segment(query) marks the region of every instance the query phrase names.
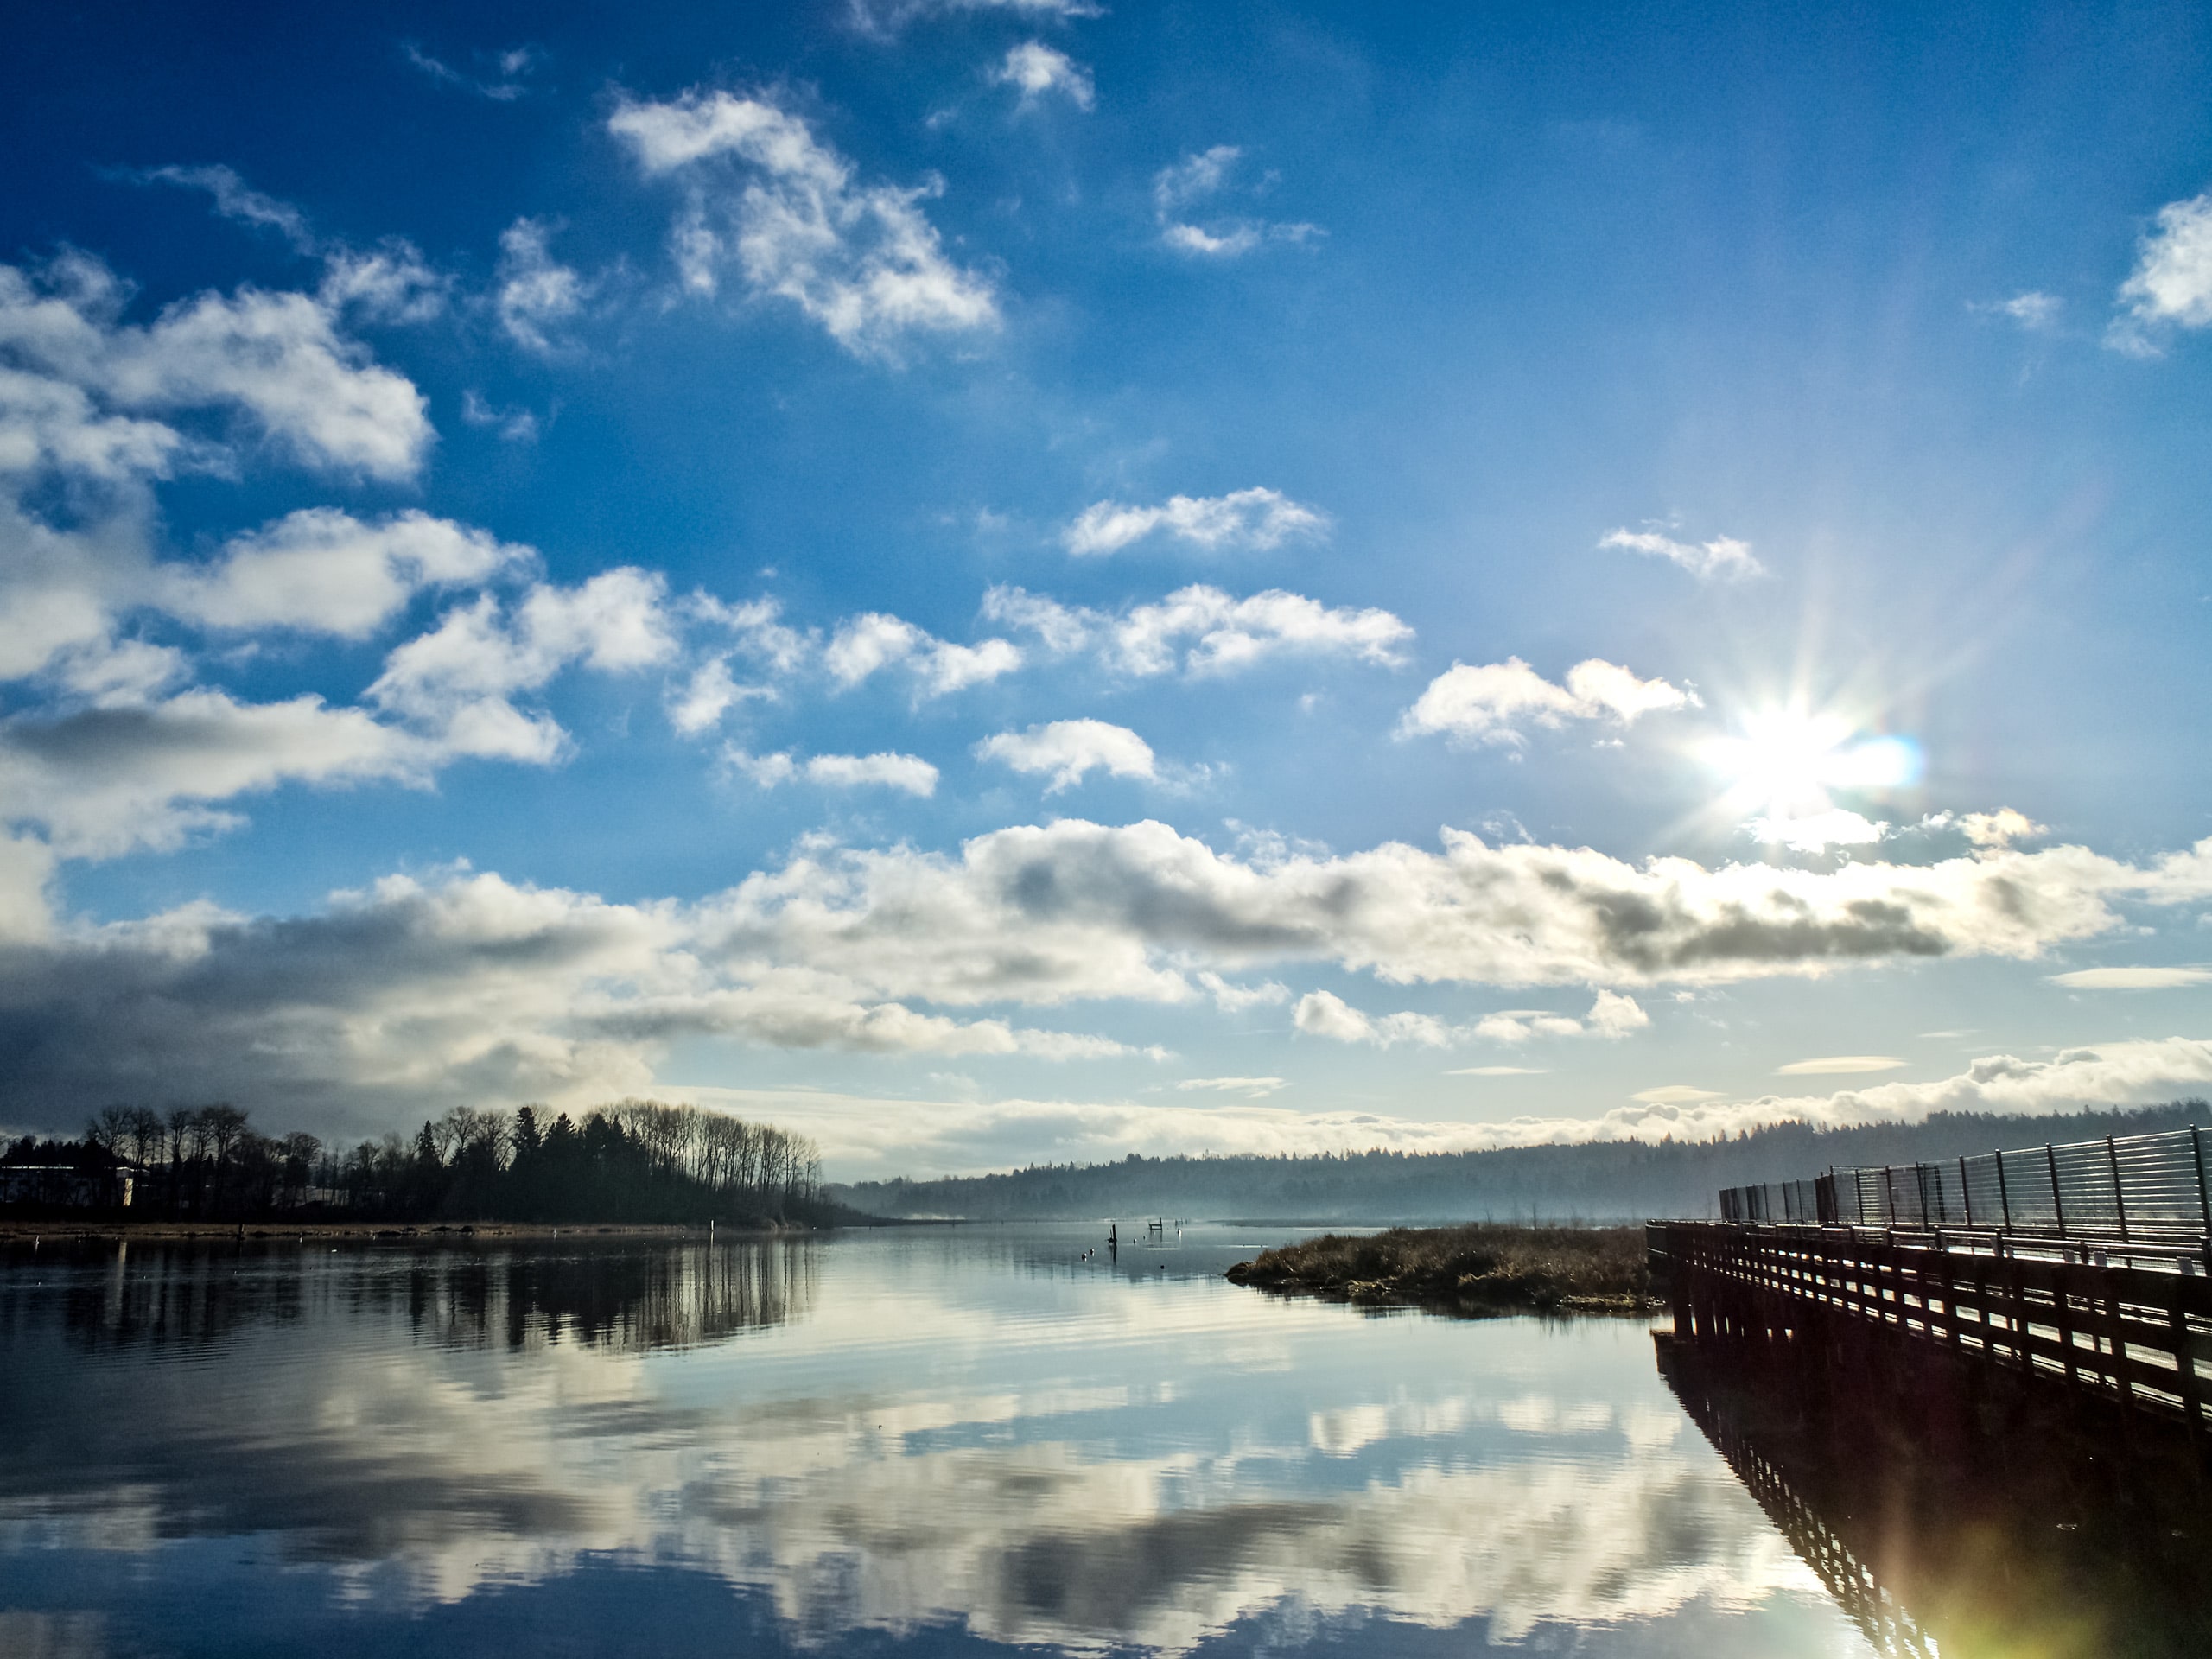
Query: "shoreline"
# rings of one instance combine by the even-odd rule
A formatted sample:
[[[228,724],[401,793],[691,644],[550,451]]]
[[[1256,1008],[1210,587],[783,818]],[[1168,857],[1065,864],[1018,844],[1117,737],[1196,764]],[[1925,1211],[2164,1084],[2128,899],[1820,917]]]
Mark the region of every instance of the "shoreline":
[[[1649,1282],[1642,1227],[1562,1228],[1483,1223],[1434,1228],[1395,1228],[1364,1236],[1330,1234],[1268,1250],[1225,1271],[1230,1282],[1267,1292],[1364,1306],[1418,1307],[1473,1317],[1529,1313],[1557,1314],[1643,1314],[1661,1306]]]

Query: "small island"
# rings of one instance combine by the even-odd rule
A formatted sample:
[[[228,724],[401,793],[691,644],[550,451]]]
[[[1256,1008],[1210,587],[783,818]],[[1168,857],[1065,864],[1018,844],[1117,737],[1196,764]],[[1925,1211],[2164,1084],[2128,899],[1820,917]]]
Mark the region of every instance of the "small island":
[[[1427,1229],[1396,1228],[1365,1236],[1325,1235],[1267,1251],[1226,1271],[1231,1281],[1280,1294],[1301,1294],[1366,1305],[1416,1306],[1477,1316],[1531,1311],[1558,1313],[1644,1312],[1656,1306],[1647,1269],[1643,1229],[1634,1226],[1581,1228],[1483,1223]]]

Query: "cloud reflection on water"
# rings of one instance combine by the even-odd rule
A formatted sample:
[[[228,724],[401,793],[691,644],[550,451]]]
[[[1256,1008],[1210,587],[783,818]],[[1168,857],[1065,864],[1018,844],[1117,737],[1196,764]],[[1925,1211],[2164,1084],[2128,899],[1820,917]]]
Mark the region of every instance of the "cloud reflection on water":
[[[114,1339],[149,1262],[32,1289],[0,1270],[0,1404],[20,1435],[0,1473],[0,1559],[37,1547],[146,1556],[182,1539],[250,1538],[273,1566],[318,1569],[361,1614],[407,1612],[555,1580],[595,1562],[708,1574],[766,1598],[792,1642],[825,1650],[861,1629],[897,1636],[957,1623],[979,1637],[1084,1652],[1134,1646],[1179,1654],[1239,1624],[1379,1616],[1438,1630],[1483,1619],[1491,1640],[1518,1641],[1543,1625],[1622,1630],[1685,1612],[1719,1618],[1792,1603],[1834,1651],[1850,1651],[1815,1580],[1667,1398],[1637,1325],[1361,1319],[1339,1308],[1262,1299],[1214,1281],[1011,1273],[951,1250],[855,1238],[825,1246],[661,1252],[639,1276],[658,1313],[599,1307],[592,1341],[553,1339],[563,1317],[543,1268],[460,1255],[412,1263],[353,1255],[258,1267],[290,1285],[239,1286],[249,1316],[186,1345]],[[776,1318],[717,1321],[709,1282],[755,1287],[743,1306]]]

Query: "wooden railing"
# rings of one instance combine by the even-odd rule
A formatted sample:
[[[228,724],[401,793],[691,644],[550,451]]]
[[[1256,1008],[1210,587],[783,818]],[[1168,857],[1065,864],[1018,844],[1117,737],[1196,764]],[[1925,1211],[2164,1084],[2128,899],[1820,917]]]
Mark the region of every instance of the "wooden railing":
[[[2195,1252],[2035,1246],[2000,1231],[1873,1229],[1813,1223],[1664,1223],[1648,1228],[1654,1263],[1673,1286],[1679,1327],[1785,1327],[1819,1319],[1861,1322],[2031,1376],[2046,1377],[2126,1407],[2180,1415],[2195,1433],[2205,1428],[2212,1374],[2212,1284]]]

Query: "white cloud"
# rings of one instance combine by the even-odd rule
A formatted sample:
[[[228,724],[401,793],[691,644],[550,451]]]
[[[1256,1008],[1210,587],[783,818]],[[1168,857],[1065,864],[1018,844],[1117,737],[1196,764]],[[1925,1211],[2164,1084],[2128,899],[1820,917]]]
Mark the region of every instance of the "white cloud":
[[[2073,989],[2131,990],[2179,988],[2212,983],[2212,971],[2199,969],[2169,967],[2113,967],[2075,970],[2050,976],[2052,982]]]
[[[1175,1085],[1179,1091],[1205,1091],[1236,1094],[1253,1099],[1266,1098],[1287,1086],[1287,1079],[1277,1077],[1224,1077],[1184,1079]]]
[[[865,756],[823,753],[801,762],[786,752],[756,756],[733,745],[725,750],[725,760],[731,767],[749,778],[759,787],[768,790],[802,777],[817,785],[833,788],[886,787],[923,798],[932,796],[940,776],[938,768],[918,757],[887,752]]]
[[[2013,841],[2037,837],[2047,833],[2046,829],[2012,808],[2002,808],[1993,813],[1968,813],[1959,816],[1956,823],[1969,842],[1977,848],[1999,849],[2009,846]]]
[[[1022,666],[1022,652],[1005,639],[991,639],[972,647],[939,640],[914,625],[887,613],[868,613],[841,624],[823,653],[823,663],[840,687],[855,686],[883,670],[900,667],[912,677],[916,699],[933,698],[1003,677]]]
[[[1720,1098],[1719,1092],[1681,1084],[1651,1087],[1637,1092],[1630,1097],[1648,1105],[1669,1106],[1687,1104]]]
[[[526,408],[498,409],[492,405],[477,389],[468,388],[463,391],[462,416],[466,423],[477,427],[496,427],[502,440],[516,442],[534,442],[540,435],[540,424],[535,413]]]
[[[1902,1058],[1879,1055],[1845,1055],[1816,1058],[1789,1063],[1776,1068],[1776,1075],[1792,1076],[1846,1075],[1878,1072],[1902,1068],[1909,1063]]]
[[[443,313],[453,285],[450,277],[431,268],[414,245],[401,238],[388,238],[366,252],[317,234],[305,214],[293,205],[251,188],[232,168],[216,165],[191,167],[168,166],[147,170],[143,180],[208,191],[220,216],[257,227],[276,231],[297,252],[323,259],[326,271],[315,297],[334,315],[348,311],[379,322],[421,323]]]
[[[963,13],[1003,13],[1037,22],[1063,22],[1105,16],[1105,8],[1093,0],[850,0],[849,18],[861,34],[887,39],[917,18]]]
[[[540,1098],[570,1107],[644,1090],[669,1043],[712,1036],[787,1048],[1077,1060],[1132,1053],[1123,1044],[1086,1033],[1026,1029],[997,1019],[960,1020],[868,997],[834,975],[701,954],[700,912],[671,904],[614,905],[588,894],[518,886],[494,875],[459,873],[433,881],[392,876],[308,916],[258,922],[197,906],[130,925],[71,932],[0,955],[0,1058],[18,1109],[80,1115],[84,1097],[216,1096],[327,1122],[335,1115],[388,1123],[395,1114],[486,1099]]]
[[[1872,844],[1879,842],[1889,830],[1887,823],[1872,822],[1855,812],[1839,808],[1797,817],[1760,817],[1745,826],[1754,839],[1766,844],[1784,846],[1799,852],[1819,853],[1837,846]]]
[[[535,585],[510,611],[489,593],[448,612],[435,629],[395,649],[365,695],[372,704],[431,735],[451,753],[547,764],[564,753],[568,737],[550,714],[518,708],[514,696],[542,687],[571,663],[615,674],[656,665],[675,656],[677,647],[664,607],[664,578],[626,566],[603,573],[575,588]]]
[[[354,709],[332,709],[315,696],[264,704],[240,703],[225,691],[196,688],[157,702],[91,709],[55,717],[16,716],[0,722],[0,817],[14,828],[36,830],[54,854],[71,858],[109,858],[137,848],[173,849],[193,831],[230,827],[237,819],[209,804],[292,782],[342,784],[372,779],[416,780],[426,775],[434,757],[409,738]]]
[[[674,231],[674,256],[685,286],[706,296],[717,292],[723,271],[734,266],[753,295],[788,300],[848,349],[863,355],[887,355],[900,337],[912,331],[960,332],[989,327],[999,321],[995,294],[987,278],[952,264],[918,203],[938,188],[933,182],[914,189],[855,183],[852,164],[817,137],[803,119],[762,99],[695,91],[665,102],[623,102],[608,123],[648,176],[678,175],[689,182],[687,206]]]
[[[1217,194],[1225,185],[1230,173],[1243,153],[1239,146],[1217,145],[1205,151],[1191,153],[1180,162],[1162,169],[1153,181],[1155,207],[1162,216],[1171,215],[1190,204]]]
[[[1599,543],[1600,548],[1623,550],[1665,559],[1684,569],[1701,581],[1740,580],[1765,575],[1765,567],[1754,556],[1750,543],[1724,536],[1705,543],[1684,543],[1653,531],[1632,531],[1624,528],[1609,531]]]
[[[1446,1076],[1465,1076],[1491,1077],[1521,1076],[1548,1075],[1548,1069],[1501,1065],[1492,1065],[1453,1069],[1446,1072]]]
[[[886,752],[864,756],[830,754],[817,755],[806,761],[804,772],[810,781],[833,787],[848,788],[867,786],[885,787],[925,798],[933,795],[940,774],[935,766],[917,756]]]
[[[666,704],[671,726],[683,735],[697,736],[718,725],[725,713],[732,707],[747,701],[772,699],[775,694],[767,687],[739,684],[731,675],[727,654],[712,656],[702,662],[681,687],[671,687]]]
[[[1177,495],[1160,505],[1134,506],[1114,501],[1100,501],[1085,509],[1065,531],[1063,541],[1069,552],[1080,556],[1109,554],[1160,531],[1211,552],[1237,549],[1268,551],[1288,539],[1316,537],[1326,533],[1327,517],[1269,488],[1256,486],[1212,498]]]
[[[2031,333],[2047,333],[2056,327],[2063,309],[2063,302],[2057,296],[2031,289],[2001,301],[1974,303],[1970,308],[1981,315],[2002,318]]]
[[[1458,663],[1431,683],[1398,723],[1398,737],[1440,733],[1458,740],[1515,748],[1525,746],[1524,725],[1555,729],[1569,720],[1607,720],[1625,728],[1644,715],[1698,706],[1696,696],[1659,678],[1640,679],[1626,668],[1592,658],[1573,666],[1561,686],[1549,683],[1516,656],[1502,664],[1471,666]]]
[[[2136,268],[2118,292],[2126,311],[2107,335],[2107,344],[2134,355],[2156,353],[2155,331],[2171,325],[2191,329],[2212,325],[2212,191],[2160,208],[2153,228],[2141,239]]]
[[[1400,1012],[1376,1017],[1353,1007],[1329,991],[1313,991],[1300,999],[1293,1012],[1294,1027],[1300,1033],[1344,1043],[1392,1046],[1402,1042],[1430,1046],[1447,1046],[1461,1034],[1445,1022],[1419,1013]]]
[[[743,652],[781,674],[793,673],[806,659],[814,646],[812,639],[781,622],[780,601],[766,596],[731,605],[703,592],[696,592],[683,602],[691,614],[730,632]]]
[[[1536,1037],[1595,1037],[1617,1040],[1650,1026],[1649,1015],[1629,995],[1602,988],[1598,991],[1588,1015],[1581,1019],[1541,1010],[1502,1010],[1484,1017],[1474,1027],[1472,1035],[1479,1039],[1511,1044],[1522,1043]]]
[[[148,169],[141,177],[149,181],[206,191],[213,197],[216,212],[226,218],[263,229],[273,230],[299,252],[313,254],[321,246],[305,214],[295,206],[250,188],[234,169],[219,164],[195,166],[168,165]]]
[[[1215,588],[1193,585],[1170,594],[1161,602],[1133,607],[1112,630],[1112,652],[1118,666],[1135,675],[1168,672],[1184,640],[1192,641],[1182,659],[1185,672],[1195,677],[1236,671],[1281,654],[1345,654],[1380,666],[1400,666],[1405,659],[1402,649],[1414,632],[1399,618],[1378,608],[1329,607],[1310,598],[1273,588],[1239,601]]]
[[[665,1046],[684,1037],[938,1054],[1128,1055],[1124,1044],[1081,1033],[1026,1032],[996,1015],[963,1020],[911,1007],[1196,998],[1192,975],[1273,961],[1323,962],[1387,980],[1480,982],[1701,982],[1817,971],[1886,957],[1975,953],[2027,957],[2114,925],[2113,900],[2200,904],[2212,891],[2212,843],[2138,868],[2066,846],[1909,867],[1858,864],[1828,874],[1662,860],[1632,867],[1586,850],[1484,845],[1452,835],[1440,856],[1402,846],[1248,866],[1154,823],[1111,829],[1068,820],[976,837],[955,859],[906,847],[847,852],[811,841],[787,862],[702,902],[620,905],[476,876],[388,880],[319,916],[258,922],[195,909],[102,929],[57,928],[36,906],[42,843],[0,859],[0,888],[17,907],[0,931],[48,944],[0,956],[0,1055],[27,1108],[131,1094],[157,1077],[164,1093],[346,1102],[384,1113],[433,1101],[592,1097],[643,1090]],[[44,830],[83,840],[127,811],[194,805],[195,777],[246,791],[288,776],[324,782],[391,774],[412,760],[391,731],[308,699],[263,712],[194,692],[173,708],[50,731],[6,728],[10,798],[35,798]],[[1791,1116],[1824,1122],[1906,1118],[1936,1109],[2047,1109],[2160,1098],[2212,1078],[2212,1044],[2178,1039],[2067,1051],[2045,1062],[1994,1056],[1940,1084],[1884,1084],[1826,1100],[1648,1097],[1599,1118],[1481,1126],[1482,1143],[1699,1135]],[[1296,1029],[1339,1041],[1440,1046],[1470,1035],[1428,1015],[1369,1015],[1327,992],[1299,1001]],[[163,720],[206,730],[148,760],[143,731]],[[1624,995],[1577,1022],[1594,1035],[1636,1024]],[[111,780],[120,791],[97,823],[65,817]],[[168,795],[135,798],[152,763],[183,777]],[[232,732],[255,723],[306,734],[293,751],[256,726],[238,760]]]
[[[1201,226],[1185,216],[1186,210],[1225,191],[1244,152],[1236,145],[1216,145],[1162,169],[1154,179],[1154,207],[1164,244],[1175,251],[1204,258],[1234,258],[1270,241],[1301,243],[1326,234],[1320,226],[1308,223],[1273,222],[1249,216],[1215,216]]]
[[[1019,88],[1022,108],[1032,108],[1048,93],[1061,93],[1083,111],[1094,108],[1095,87],[1090,71],[1062,52],[1034,40],[1013,46],[990,77],[995,84]]]
[[[527,218],[519,218],[500,235],[501,255],[494,279],[493,304],[501,326],[511,339],[531,352],[547,355],[558,349],[557,330],[582,315],[593,287],[575,270],[558,262],[550,253],[550,226]]]
[[[285,628],[363,639],[395,616],[415,594],[429,588],[481,583],[500,572],[534,562],[530,549],[502,544],[488,533],[410,510],[377,522],[364,522],[333,508],[299,511],[226,543],[220,557],[205,566],[165,565],[157,568],[151,600],[170,613],[212,628],[245,631]]]
[[[143,327],[119,321],[128,292],[104,267],[79,255],[50,263],[36,277],[16,267],[0,266],[0,359],[16,370],[10,400],[61,399],[79,412],[67,454],[49,457],[114,474],[119,461],[136,475],[159,475],[186,445],[184,438],[128,420],[150,412],[212,407],[237,410],[278,447],[311,467],[389,480],[409,480],[417,473],[434,436],[421,395],[406,378],[372,362],[364,348],[338,334],[334,313],[310,296],[241,289],[230,296],[210,293],[173,303]],[[88,398],[105,404],[106,419],[93,416]],[[30,430],[23,415],[13,415],[5,424]]]
[[[1154,751],[1137,734],[1127,728],[1091,718],[1033,725],[1022,733],[1003,732],[983,740],[975,749],[979,758],[997,760],[1024,774],[1051,774],[1046,793],[1050,794],[1079,785],[1089,772],[1099,768],[1116,777],[1151,779],[1158,776]]]
[[[1236,1014],[1255,1007],[1279,1005],[1291,999],[1287,987],[1271,980],[1252,987],[1230,982],[1219,974],[1208,969],[1192,976],[1224,1014]]]
[[[2114,930],[2113,902],[2194,903],[2212,894],[2212,843],[2138,868],[2075,847],[1994,851],[1919,866],[1857,861],[1827,873],[1745,863],[1708,868],[1679,857],[1630,864],[1587,849],[1494,845],[1447,829],[1440,854],[1393,842],[1348,855],[1302,855],[1248,864],[1155,822],[1114,827],[1065,819],[980,835],[951,856],[906,849],[807,851],[779,871],[753,876],[712,903],[747,950],[832,969],[891,995],[922,995],[945,1002],[1119,998],[1189,1001],[1191,971],[1236,972],[1268,963],[1323,962],[1395,982],[1627,987],[1820,975],[1877,961],[1975,954],[2032,959],[2059,944]],[[1306,1020],[1330,1023],[1326,1001],[1309,1006]]]
[[[526,78],[543,63],[546,55],[542,48],[525,44],[489,54],[479,54],[480,59],[488,57],[498,72],[496,78],[482,79],[460,72],[423,50],[416,42],[402,42],[402,51],[410,62],[435,82],[460,88],[495,102],[512,103],[528,94]]]

